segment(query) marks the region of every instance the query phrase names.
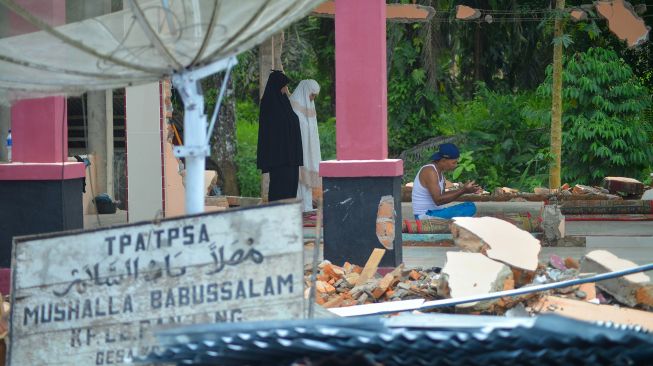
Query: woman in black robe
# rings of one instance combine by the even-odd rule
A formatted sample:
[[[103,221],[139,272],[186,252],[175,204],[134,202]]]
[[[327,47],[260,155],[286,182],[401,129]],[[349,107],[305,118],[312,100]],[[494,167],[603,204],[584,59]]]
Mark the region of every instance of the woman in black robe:
[[[296,197],[298,185],[299,166],[303,166],[303,155],[301,133],[298,117],[294,112],[289,100],[287,88],[289,80],[283,72],[274,69],[268,79],[260,105],[257,157],[257,167],[265,173],[269,172],[270,179],[269,186],[268,201],[272,201]]]

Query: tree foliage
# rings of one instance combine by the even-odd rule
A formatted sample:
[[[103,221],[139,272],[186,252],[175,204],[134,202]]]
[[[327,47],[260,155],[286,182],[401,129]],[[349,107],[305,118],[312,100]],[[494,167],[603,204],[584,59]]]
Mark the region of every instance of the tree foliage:
[[[648,90],[633,73],[631,68],[611,50],[600,48],[591,48],[586,52],[579,53],[565,59],[563,75],[563,99],[564,103],[563,126],[563,176],[565,180],[574,181],[598,182],[605,176],[610,175],[639,177],[644,169],[650,166],[653,158],[653,148],[651,134],[653,126],[643,116],[651,102]],[[545,97],[551,96],[551,67],[547,71],[547,80],[539,87],[538,92]]]
[[[387,23],[388,107],[388,139],[390,156],[395,157],[407,149],[440,136],[457,135],[464,151],[456,179],[476,179],[486,187],[509,186],[524,189],[546,184],[549,160],[550,76],[547,66],[551,63],[553,43],[565,44],[566,63],[563,84],[563,178],[570,183],[594,184],[606,174],[625,175],[640,178],[651,169],[651,144],[653,72],[651,41],[636,49],[629,49],[608,30],[606,21],[590,10],[588,21],[566,22],[563,36],[553,39],[554,1],[528,0],[416,0],[417,4],[435,7],[436,13],[430,23]],[[319,126],[328,137],[323,141],[323,159],[335,154],[334,122],[335,112],[335,36],[333,19],[308,16],[286,29],[282,59],[293,88],[300,79],[313,78],[322,86],[316,103]],[[239,129],[243,112],[256,125],[258,109],[258,56],[255,49],[239,56],[239,64],[233,74],[238,109]],[[480,9],[484,16],[474,21],[455,20],[455,7],[460,4]],[[252,163],[241,157],[248,150],[241,147],[244,132],[239,131],[238,163],[245,172]],[[405,166],[405,182],[413,179],[416,166]],[[566,0],[567,8],[590,4],[584,0]],[[653,26],[650,7],[644,18],[648,26]],[[388,2],[414,3],[414,0],[393,0]],[[646,0],[631,0],[632,5],[643,4]],[[239,179],[248,179],[239,172]]]
[[[525,92],[505,94],[491,91],[483,83],[479,83],[473,99],[457,104],[451,111],[440,114],[439,122],[446,125],[449,133],[460,136],[462,150],[469,153],[462,155],[459,164],[461,168],[455,172],[457,179],[466,180],[474,179],[488,189],[504,186],[508,186],[528,190],[536,186],[541,186],[546,180],[546,170],[549,159],[547,144],[548,140],[545,125],[536,113],[528,113],[527,110],[543,108],[543,102],[534,98],[533,92]]]

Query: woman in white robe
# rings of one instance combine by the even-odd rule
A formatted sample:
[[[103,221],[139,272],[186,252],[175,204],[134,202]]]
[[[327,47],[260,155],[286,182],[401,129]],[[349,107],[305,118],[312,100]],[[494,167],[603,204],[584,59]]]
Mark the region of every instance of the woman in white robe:
[[[303,202],[303,212],[313,211],[312,196],[312,189],[321,187],[321,179],[319,176],[319,164],[321,160],[320,146],[314,99],[319,94],[320,88],[319,84],[314,80],[302,80],[298,85],[290,97],[290,101],[293,109],[299,118],[301,132],[303,151],[303,166],[300,166],[299,177],[299,183],[297,195]]]

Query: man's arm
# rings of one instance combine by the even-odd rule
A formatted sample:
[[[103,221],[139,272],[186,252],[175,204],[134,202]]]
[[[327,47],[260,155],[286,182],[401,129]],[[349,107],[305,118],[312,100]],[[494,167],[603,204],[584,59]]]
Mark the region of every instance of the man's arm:
[[[421,185],[427,188],[435,203],[439,206],[455,201],[457,198],[466,193],[473,193],[478,191],[481,188],[473,182],[475,181],[468,182],[460,189],[441,193],[438,180],[438,176],[434,169],[422,169],[419,177]]]

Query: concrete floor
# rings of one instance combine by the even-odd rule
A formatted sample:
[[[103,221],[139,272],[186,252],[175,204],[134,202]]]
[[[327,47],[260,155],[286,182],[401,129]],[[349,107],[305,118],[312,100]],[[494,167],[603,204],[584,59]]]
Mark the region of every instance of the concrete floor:
[[[566,235],[573,236],[648,236],[653,237],[653,221],[566,221]]]
[[[580,260],[585,254],[593,250],[602,249],[608,250],[619,257],[630,260],[639,265],[649,264],[653,262],[653,246],[648,244],[626,243],[618,245],[597,243],[593,244],[588,243],[586,247],[543,247],[540,253],[539,258],[540,262],[547,262],[551,254],[555,254],[563,258],[570,257]],[[405,265],[410,268],[421,267],[425,268],[437,266],[438,267],[443,267],[446,259],[446,253],[450,251],[460,251],[455,247],[444,247],[410,246],[403,248],[403,256]],[[304,257],[305,263],[310,263],[313,255],[313,244],[309,243],[304,246]],[[322,261],[323,246],[321,244],[319,257]]]
[[[598,249],[608,250],[622,258],[630,260],[640,265],[653,262],[653,222],[608,222],[578,221],[567,223],[566,231],[567,235],[585,237],[585,247],[543,247],[540,253],[540,261],[547,261],[551,254],[556,254],[564,258],[569,256],[578,259],[590,251]],[[457,248],[451,247],[419,246],[403,246],[404,263],[409,267],[443,267],[446,257],[446,252],[459,250]],[[100,227],[105,227],[127,223],[127,212],[119,210],[114,215],[85,215],[84,220],[84,229],[90,229]],[[312,256],[313,245],[309,243],[304,246],[304,253],[305,263],[310,263]],[[315,237],[315,228],[305,228],[305,236]],[[322,250],[324,246],[320,245],[320,260],[322,260]]]
[[[585,246],[565,247],[543,247],[539,256],[540,262],[546,262],[552,253],[562,257],[572,257],[579,260],[587,253],[593,250],[602,249],[607,250],[619,257],[630,260],[639,265],[653,263],[653,222],[640,221],[636,222],[597,221],[576,221],[567,223],[566,232],[568,236],[585,237]],[[403,246],[403,253],[404,262],[407,267],[431,267],[435,266],[442,267],[446,259],[446,252],[459,250],[453,247],[417,246]],[[305,249],[305,263],[309,263],[312,258],[313,244],[306,244]],[[314,236],[314,230],[310,233]]]
[[[127,211],[117,210],[115,214],[86,215],[84,215],[84,229],[88,230],[97,228],[102,227],[108,227],[127,223]]]

